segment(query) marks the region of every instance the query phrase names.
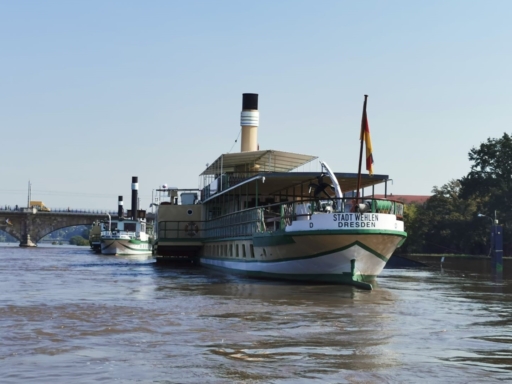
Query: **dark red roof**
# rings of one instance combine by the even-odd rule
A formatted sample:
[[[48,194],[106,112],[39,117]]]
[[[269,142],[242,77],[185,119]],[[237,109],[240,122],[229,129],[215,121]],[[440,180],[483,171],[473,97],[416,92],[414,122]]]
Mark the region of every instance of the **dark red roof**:
[[[400,201],[407,204],[415,203],[416,204],[422,204],[426,202],[431,196],[432,195],[400,195],[388,194],[386,198],[391,200],[395,200]],[[384,195],[375,195],[375,198],[385,198]]]

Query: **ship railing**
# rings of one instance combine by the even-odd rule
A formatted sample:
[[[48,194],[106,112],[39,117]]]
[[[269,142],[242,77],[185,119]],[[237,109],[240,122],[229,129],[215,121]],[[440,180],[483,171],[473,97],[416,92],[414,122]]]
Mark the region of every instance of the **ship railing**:
[[[182,221],[162,221],[158,223],[158,239],[184,239],[207,238],[219,238],[230,237],[249,236],[256,232],[262,232],[264,227],[263,216],[264,208],[257,208],[255,209],[250,209],[216,218],[211,220],[198,222]]]
[[[212,238],[236,237],[243,236],[249,236],[257,232],[262,232],[264,228],[264,208],[260,207],[257,207],[229,214],[204,222],[205,233],[205,237]]]
[[[272,232],[286,227],[298,220],[309,220],[311,216],[317,214],[361,212],[394,214],[399,220],[403,219],[404,206],[402,202],[385,199],[376,199],[368,198],[360,199],[356,206],[354,198],[345,198],[338,202],[340,209],[331,201],[314,199],[289,202],[283,202],[245,209],[241,211],[220,216],[210,220],[193,222],[187,221],[161,221],[158,225],[158,237],[168,239],[178,238],[182,239],[205,238],[224,238],[250,236],[255,233]]]
[[[312,199],[272,204],[268,205],[264,207],[264,224],[266,232],[271,232],[279,229],[283,229],[287,226],[291,225],[293,221],[302,220],[310,220],[311,216],[317,214],[342,213],[360,212],[369,213],[382,213],[395,215],[398,220],[403,220],[404,204],[398,201],[386,199],[362,198],[356,203],[355,198],[342,198],[344,199],[328,200],[324,200]]]
[[[399,201],[389,199],[365,197],[358,199],[357,204],[355,198],[350,197],[348,198],[330,200],[321,200],[315,199],[293,202],[293,211],[296,212],[301,210],[300,206],[307,206],[307,212],[301,214],[302,216],[318,212],[335,213],[348,213],[353,212],[376,213],[383,213],[396,215],[398,219],[403,220],[404,204]]]
[[[121,230],[113,230],[109,231],[103,231],[101,232],[101,236],[127,236],[134,237],[136,236],[136,232],[129,232]]]
[[[238,172],[226,174],[223,174],[215,179],[209,178],[206,186],[201,190],[201,200],[205,200],[216,193],[232,187],[239,184],[248,179],[258,174],[260,172],[252,171],[248,171],[246,172]],[[210,191],[211,187],[211,182],[214,182],[217,181],[215,193]]]
[[[157,230],[158,238],[161,239],[193,239],[202,237],[203,228],[202,230],[203,222],[199,221],[192,222],[189,220],[187,221],[162,221],[158,222]]]

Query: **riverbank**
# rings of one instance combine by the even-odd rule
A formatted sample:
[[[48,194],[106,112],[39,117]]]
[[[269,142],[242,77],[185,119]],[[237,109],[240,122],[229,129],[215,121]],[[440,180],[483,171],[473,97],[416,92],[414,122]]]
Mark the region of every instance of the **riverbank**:
[[[472,273],[494,274],[491,257],[484,255],[472,255],[450,254],[410,254],[406,255],[393,255],[386,266],[389,269],[414,268],[429,268],[435,270],[451,269],[454,270],[466,271]],[[512,257],[503,257],[503,275],[512,277]]]

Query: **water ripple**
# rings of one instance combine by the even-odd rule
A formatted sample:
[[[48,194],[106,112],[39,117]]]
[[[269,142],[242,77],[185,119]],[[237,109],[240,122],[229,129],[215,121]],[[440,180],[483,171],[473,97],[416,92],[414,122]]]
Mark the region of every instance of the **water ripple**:
[[[186,383],[294,383],[498,382],[512,378],[512,280],[507,276],[498,281],[474,271],[438,270],[385,270],[373,292],[363,291],[344,286],[295,284],[247,279],[189,266],[171,268],[157,265],[154,260],[135,260],[95,255],[85,248],[43,247],[35,250],[0,246],[0,324],[2,331],[0,350],[0,382],[5,383],[129,382]]]

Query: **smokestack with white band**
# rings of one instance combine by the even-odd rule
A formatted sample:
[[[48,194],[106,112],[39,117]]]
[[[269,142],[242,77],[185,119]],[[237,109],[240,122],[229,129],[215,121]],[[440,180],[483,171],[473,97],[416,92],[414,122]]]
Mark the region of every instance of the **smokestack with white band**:
[[[244,93],[243,96],[243,103],[241,115],[241,124],[242,128],[241,139],[241,152],[257,151],[258,147],[257,134],[259,123],[258,98],[258,94]]]
[[[118,217],[119,219],[123,217],[123,196],[118,196]]]
[[[137,219],[137,205],[138,195],[138,177],[132,177],[132,192],[131,211],[131,215],[133,220]]]

